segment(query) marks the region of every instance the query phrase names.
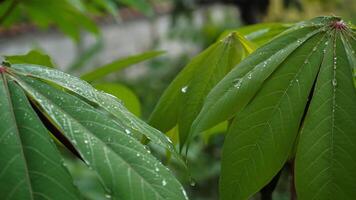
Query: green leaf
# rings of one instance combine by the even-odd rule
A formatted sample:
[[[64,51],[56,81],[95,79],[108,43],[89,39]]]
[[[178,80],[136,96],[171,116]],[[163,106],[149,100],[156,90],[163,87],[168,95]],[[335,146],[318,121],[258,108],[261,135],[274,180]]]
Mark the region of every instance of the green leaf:
[[[354,103],[356,99],[356,92],[353,86],[352,73],[355,57],[351,40],[355,38],[354,33],[337,17],[321,17],[297,24],[284,32],[278,37],[257,50],[243,61],[235,68],[209,93],[202,110],[193,125],[193,132],[197,133],[223,121],[233,118],[226,137],[223,150],[220,186],[221,200],[240,199],[247,199],[264,187],[281,169],[293,152],[294,147],[297,142],[298,133],[302,130],[297,144],[296,163],[296,188],[299,199],[351,199],[355,196],[356,160],[353,156],[356,152],[354,131],[356,122],[356,107]]]
[[[2,112],[0,116],[5,125],[0,127],[0,136],[2,144],[0,154],[4,157],[0,163],[1,194],[7,196],[20,195],[14,199],[33,199],[37,195],[48,198],[69,199],[79,199],[76,190],[72,190],[72,180],[59,169],[55,164],[61,160],[50,137],[46,128],[54,134],[56,139],[83,161],[88,167],[94,171],[106,192],[105,196],[114,199],[145,199],[178,200],[187,199],[184,189],[170,171],[157,160],[150,152],[148,148],[136,139],[134,134],[143,132],[155,142],[164,146],[177,154],[169,140],[162,134],[141,121],[126,110],[116,98],[110,95],[96,90],[88,84],[81,80],[53,69],[32,65],[26,65],[17,64],[10,66],[0,66],[1,79],[0,86],[0,105]],[[14,184],[9,184],[5,179],[12,180]],[[27,100],[28,98],[31,102],[31,107]],[[48,143],[43,142],[46,137]],[[42,124],[45,123],[45,129]],[[36,139],[39,136],[43,138]]]
[[[141,116],[141,109],[140,102],[138,98],[134,92],[129,88],[122,84],[114,83],[99,83],[101,84],[96,84],[93,86],[97,89],[113,95],[122,101],[125,106],[129,111],[137,116]]]
[[[80,36],[80,32],[83,28],[94,34],[98,34],[99,32],[98,28],[94,22],[84,13],[83,13],[74,6],[66,1],[59,3],[55,0],[47,0],[45,4],[39,0],[35,0],[31,1],[20,1],[19,6],[23,11],[24,13],[28,14],[29,18],[36,24],[42,27],[47,27],[53,23],[63,32],[68,35],[76,41],[78,41]]]
[[[322,51],[313,51],[313,47],[323,48],[325,40],[321,33],[319,33],[300,46],[288,56],[268,78],[253,99],[242,111],[237,114],[227,134],[223,148],[222,169],[220,188],[222,199],[246,199],[258,191],[272,179],[282,167],[287,159],[293,146],[305,108],[307,100],[322,59]],[[252,73],[251,79],[255,78],[258,79],[257,74]]]
[[[4,56],[6,60],[12,64],[26,63],[31,64],[40,65],[50,67],[54,67],[54,65],[52,59],[47,55],[38,50],[31,50],[31,51],[24,55],[20,55]]]
[[[241,60],[244,54],[249,54],[245,52],[245,48],[250,50],[254,47],[249,47],[245,41],[241,42],[241,36],[235,33],[230,34],[230,35],[214,44],[206,50],[197,56],[183,69],[169,86],[163,94],[151,116],[149,123],[160,130],[166,132],[168,131],[178,124],[181,149],[189,136],[190,128],[193,121],[199,112],[203,104],[204,99],[211,89],[219,81]]]
[[[113,96],[106,93],[100,92],[92,87],[91,85],[84,81],[80,79],[59,71],[43,67],[32,65],[28,65],[16,64],[18,65],[13,65],[11,69],[15,69],[14,73],[21,74],[28,76],[36,77],[43,80],[56,84],[80,96],[88,101],[97,105],[101,108],[105,110],[113,116],[115,121],[125,130],[134,134],[140,134],[144,135],[153,142],[157,144],[162,147],[166,148],[171,151],[174,156],[182,161],[181,157],[177,152],[172,144],[167,137],[157,130],[147,124],[135,116],[126,109],[122,104],[119,99]]]
[[[1,111],[0,118],[2,122],[0,128],[0,142],[1,146],[0,157],[0,191],[2,199],[39,199],[43,198],[58,199],[80,199],[77,191],[72,182],[71,177],[62,164],[59,152],[57,150],[47,131],[31,107],[24,93],[18,85],[8,77],[0,74],[0,109]]]
[[[268,78],[288,56],[304,42],[321,31],[319,27],[311,27],[307,26],[289,34],[285,34],[285,36],[276,38],[273,42],[267,44],[258,49],[252,54],[245,59],[236,67],[221,81],[216,85],[208,95],[204,103],[204,106],[192,125],[192,134],[198,133],[216,125],[219,123],[232,118],[235,114],[245,107],[258,91]]]
[[[186,199],[182,187],[169,170],[165,167],[154,157],[150,153],[141,143],[133,138],[127,130],[123,128],[111,118],[103,113],[97,112],[96,109],[75,96],[68,94],[45,83],[32,78],[26,78],[21,76],[15,79],[33,100],[38,108],[44,112],[46,116],[71,142],[89,167],[96,171],[108,195],[118,199],[159,199],[164,200],[169,199],[173,200]]]
[[[356,137],[355,133],[356,127],[356,91],[353,86],[352,69],[355,65],[355,54],[347,51],[348,47],[344,44],[350,45],[349,40],[353,40],[353,44],[355,44],[355,34],[347,31],[333,31],[330,41],[321,66],[320,72],[317,79],[316,86],[300,136],[296,158],[296,183],[298,198],[303,200],[306,199],[354,199],[356,195]],[[356,45],[353,45],[351,49],[356,50]],[[346,43],[342,42],[341,37]]]
[[[164,51],[149,51],[137,55],[131,56],[125,58],[121,58],[103,66],[97,68],[89,72],[88,72],[81,76],[82,79],[87,81],[89,82],[97,80],[102,78],[109,74],[138,63],[151,59],[160,55],[164,53]]]

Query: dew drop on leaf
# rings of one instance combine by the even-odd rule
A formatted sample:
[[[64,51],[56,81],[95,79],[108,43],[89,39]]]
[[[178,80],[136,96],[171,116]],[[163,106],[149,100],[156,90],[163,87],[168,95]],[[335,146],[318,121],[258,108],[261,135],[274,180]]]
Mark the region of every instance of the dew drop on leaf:
[[[181,88],[181,91],[182,93],[186,93],[188,89],[188,86],[185,86]]]
[[[333,86],[337,86],[337,80],[335,79],[333,79],[332,84]]]
[[[165,179],[163,180],[162,181],[162,185],[165,186],[167,185],[167,183]]]

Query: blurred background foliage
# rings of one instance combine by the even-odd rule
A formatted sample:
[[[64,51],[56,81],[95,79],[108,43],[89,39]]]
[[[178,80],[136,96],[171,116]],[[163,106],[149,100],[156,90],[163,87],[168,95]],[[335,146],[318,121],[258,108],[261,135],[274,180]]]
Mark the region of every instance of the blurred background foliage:
[[[11,63],[29,63],[55,67],[79,76],[91,83],[97,88],[120,98],[130,111],[146,120],[149,116],[163,91],[193,56],[216,41],[224,31],[238,28],[245,25],[266,22],[286,22],[290,23],[322,15],[336,15],[356,24],[356,2],[352,0],[62,0],[0,0],[0,56]],[[173,161],[166,159],[165,152],[158,152],[183,183],[193,200],[209,200],[218,199],[218,185],[221,150],[226,124],[215,128],[195,140],[188,155],[189,166],[191,172],[190,176],[178,168]],[[104,192],[94,173],[63,149],[63,154],[67,155],[67,165],[76,180],[76,184],[88,199],[106,199]],[[289,181],[288,166],[285,167],[273,199],[289,199]],[[177,133],[173,130],[166,134],[174,141],[177,141]]]

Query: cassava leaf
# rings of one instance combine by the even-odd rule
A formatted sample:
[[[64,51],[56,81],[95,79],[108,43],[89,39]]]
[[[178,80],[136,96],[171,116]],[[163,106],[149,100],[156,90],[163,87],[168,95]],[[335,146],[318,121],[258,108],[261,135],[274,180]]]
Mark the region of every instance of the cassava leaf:
[[[350,39],[355,42],[356,34],[351,33],[347,30],[335,30],[331,32],[332,36],[325,54],[316,83],[316,87],[302,129],[299,141],[296,157],[296,166],[295,170],[297,195],[300,200],[311,199],[321,200],[328,199],[341,199],[350,200],[355,198],[356,194],[356,136],[355,132],[356,128],[356,91],[353,85],[352,72],[352,68],[356,65],[355,60],[355,54],[347,51]],[[351,49],[356,50],[356,45],[352,45]]]
[[[78,78],[65,73],[60,71],[55,70],[34,65],[26,65],[19,64],[15,65],[11,65],[13,69],[16,69],[15,73],[18,73],[39,78],[59,85],[64,88],[75,93],[93,103],[98,105],[105,110],[113,115],[116,122],[119,123],[122,128],[130,132],[144,135],[148,138],[153,142],[171,151],[178,159],[181,158],[178,154],[173,145],[166,136],[157,130],[147,124],[135,116],[126,109],[122,104],[119,99],[113,96],[106,93],[100,92],[94,88],[86,82]]]
[[[56,148],[47,131],[31,107],[24,93],[18,85],[10,78],[0,73],[0,118],[2,122],[0,126],[0,144],[1,148],[0,153],[0,190],[1,198],[7,200],[14,199],[39,199],[43,198],[52,199],[80,199],[79,194],[73,184],[72,179],[67,170],[63,166],[60,155]]]
[[[265,45],[258,49],[252,54],[245,59],[236,67],[221,81],[214,87],[208,95],[204,103],[204,106],[192,125],[192,135],[214,126],[221,122],[231,118],[239,111],[246,106],[263,84],[265,80],[269,77],[288,56],[304,42],[313,36],[322,31],[322,27],[318,26],[313,27],[306,26],[293,32],[277,38],[272,42]]]
[[[162,131],[166,132],[168,131],[178,124],[180,143],[182,148],[186,140],[190,131],[191,124],[199,112],[202,106],[205,97],[213,86],[229,72],[242,58],[244,54],[248,54],[247,50],[252,50],[254,47],[246,46],[249,42],[241,41],[241,37],[236,33],[231,33],[230,35],[214,44],[202,53],[195,57],[179,74],[166,90],[160,99],[155,109],[152,114],[149,122],[155,127]]]
[[[352,44],[349,40],[354,40],[354,34],[338,17],[320,17],[312,20],[297,24],[284,32],[278,37],[257,50],[243,61],[224,78],[209,94],[204,106],[193,126],[198,132],[227,119],[234,117],[226,137],[223,149],[221,178],[220,183],[221,200],[240,199],[247,199],[266,185],[281,169],[289,157],[294,146],[299,132],[302,128],[296,155],[296,188],[299,199],[352,199],[355,195],[356,176],[355,172],[356,162],[353,156],[356,151],[354,131],[356,122],[356,108],[354,103],[356,99],[356,92],[352,82],[352,72],[354,56]]]
[[[182,200],[187,199],[184,189],[170,171],[164,166],[151,154],[149,150],[136,139],[133,134],[146,130],[145,134],[163,138],[167,144],[172,146],[165,136],[136,118],[123,107],[117,99],[105,93],[100,92],[81,80],[53,69],[32,65],[0,66],[1,81],[0,86],[0,96],[1,118],[6,124],[0,126],[1,147],[0,174],[1,183],[0,193],[6,195],[6,199],[36,199],[40,197],[52,199],[81,199],[74,187],[71,179],[61,164],[61,159],[48,133],[47,129],[54,133],[55,137],[85,162],[87,166],[96,173],[106,193],[106,197],[113,199],[161,199]],[[147,133],[147,131],[156,131],[156,133]],[[164,145],[162,141],[158,141],[159,144]],[[119,110],[121,116],[116,115]],[[125,115],[126,119],[120,120]],[[173,147],[167,147],[173,151]],[[11,180],[11,184],[5,179]],[[28,102],[29,98],[31,106]]]
[[[77,98],[35,79],[20,77],[21,80],[17,79],[16,80],[47,116],[72,143],[86,163],[91,168],[96,171],[108,194],[116,199],[160,199],[164,200],[169,199],[173,200],[180,199],[185,199],[182,187],[169,170],[153,157],[147,149],[140,143],[131,136],[127,129],[123,129],[111,118],[101,113],[96,112],[94,108]]]

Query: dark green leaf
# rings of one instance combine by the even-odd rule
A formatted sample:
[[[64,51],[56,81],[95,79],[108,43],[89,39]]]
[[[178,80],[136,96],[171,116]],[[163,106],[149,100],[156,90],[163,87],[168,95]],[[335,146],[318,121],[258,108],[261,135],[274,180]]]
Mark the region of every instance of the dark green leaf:
[[[113,96],[103,92],[99,92],[86,82],[62,72],[48,68],[31,65],[26,65],[16,64],[18,65],[13,65],[11,69],[14,69],[14,73],[23,74],[27,76],[37,77],[38,78],[53,83],[57,84],[66,89],[99,106],[108,112],[113,115],[114,119],[122,128],[122,129],[127,130],[132,133],[143,134],[153,142],[163,147],[169,149],[177,158],[181,158],[180,157],[172,144],[167,137],[157,130],[153,128],[135,116],[131,113],[121,104],[120,100]]]
[[[77,191],[74,187],[70,176],[62,164],[59,152],[57,150],[47,131],[32,109],[24,93],[18,85],[3,74],[0,79],[0,109],[1,111],[0,118],[2,122],[0,128],[0,142],[1,146],[0,157],[0,193],[2,199],[56,199],[60,200],[65,199],[80,199]]]
[[[258,49],[252,54],[245,59],[235,68],[221,81],[216,85],[208,95],[201,111],[193,123],[193,134],[200,132],[216,125],[221,122],[231,118],[238,112],[246,106],[263,84],[264,82],[292,52],[308,39],[321,31],[319,26],[311,27],[307,26],[284,36],[277,38],[272,42]]]
[[[257,50],[243,61],[222,80],[212,91],[209,95],[202,111],[194,124],[195,132],[199,132],[227,119],[234,118],[226,137],[223,149],[222,166],[220,185],[220,192],[222,200],[247,199],[266,185],[281,169],[292,153],[299,131],[302,129],[296,155],[296,188],[299,199],[352,199],[355,195],[356,176],[355,172],[356,162],[354,155],[356,151],[354,131],[356,122],[356,107],[354,103],[356,99],[356,92],[353,86],[352,73],[355,57],[351,40],[355,39],[354,33],[347,28],[339,18],[333,17],[320,17],[296,25],[284,32],[278,37]]]
[[[102,113],[98,112],[95,108],[84,102],[75,96],[68,94],[45,83],[32,78],[26,78],[21,76],[15,79],[48,118],[71,142],[89,167],[96,171],[104,187],[108,193],[107,196],[111,196],[115,199],[150,199],[173,200],[186,199],[183,188],[167,168],[157,161],[143,145],[133,138],[128,130],[121,127],[116,121]]]
[[[355,65],[355,54],[351,52],[347,52],[347,47],[341,42],[341,37],[347,42],[349,39],[355,41],[355,35],[347,31],[333,31],[321,66],[320,72],[317,79],[316,86],[300,136],[296,158],[296,183],[298,198],[303,200],[306,199],[314,199],[318,200],[327,199],[338,199],[351,200],[355,198],[356,194],[356,136],[355,132],[356,128],[356,91],[353,86],[352,69]],[[352,46],[352,49],[356,50],[356,46]]]

